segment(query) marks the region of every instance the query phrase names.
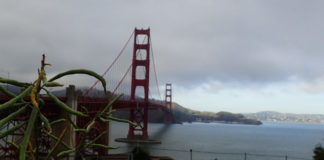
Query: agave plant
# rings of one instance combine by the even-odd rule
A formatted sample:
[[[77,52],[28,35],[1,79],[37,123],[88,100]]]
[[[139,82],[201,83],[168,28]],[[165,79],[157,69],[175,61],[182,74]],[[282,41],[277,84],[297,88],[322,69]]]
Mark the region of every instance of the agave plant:
[[[90,70],[82,69],[71,70],[60,73],[48,80],[46,74],[45,67],[50,65],[45,62],[45,55],[43,55],[40,68],[38,71],[38,76],[33,83],[20,82],[15,80],[3,78],[0,77],[0,83],[14,85],[23,88],[23,91],[17,95],[13,93],[1,86],[0,87],[0,91],[11,98],[10,100],[0,105],[0,112],[9,109],[13,109],[13,111],[6,117],[0,120],[0,129],[11,121],[23,114],[27,114],[28,120],[25,124],[24,123],[13,126],[2,133],[0,133],[0,139],[1,139],[13,133],[24,125],[26,125],[26,128],[20,145],[10,141],[5,142],[15,147],[19,152],[19,160],[31,159],[36,160],[38,156],[36,150],[37,147],[33,142],[31,135],[37,125],[41,124],[41,128],[45,128],[46,132],[52,139],[55,143],[51,144],[50,149],[47,154],[45,159],[50,159],[62,157],[73,153],[80,156],[82,158],[82,152],[85,148],[90,147],[109,149],[114,149],[114,147],[96,143],[96,141],[105,134],[102,133],[91,141],[86,141],[82,139],[78,146],[70,146],[62,140],[67,130],[66,126],[57,137],[52,132],[52,126],[56,124],[65,122],[71,124],[74,132],[78,132],[79,134],[84,135],[89,132],[97,121],[107,122],[111,120],[128,123],[135,125],[137,125],[129,121],[112,117],[111,114],[115,111],[111,111],[111,106],[122,94],[110,101],[110,103],[94,116],[85,128],[80,128],[70,119],[58,119],[50,121],[43,112],[42,114],[41,108],[46,107],[45,102],[40,97],[40,93],[41,91],[45,93],[63,110],[70,115],[74,115],[78,117],[89,117],[88,114],[73,109],[67,105],[49,91],[49,88],[54,87],[61,87],[63,85],[55,81],[68,75],[79,74],[83,74],[94,77],[101,82],[104,91],[106,94],[106,82],[104,78],[95,72]],[[63,145],[67,149],[55,154],[54,151],[59,145]],[[37,119],[41,121],[41,123],[37,123]]]

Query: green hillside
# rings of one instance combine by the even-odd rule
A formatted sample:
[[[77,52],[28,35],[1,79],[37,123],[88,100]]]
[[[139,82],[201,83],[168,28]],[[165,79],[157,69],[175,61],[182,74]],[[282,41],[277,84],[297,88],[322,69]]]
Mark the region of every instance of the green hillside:
[[[249,119],[245,117],[241,114],[236,114],[228,112],[220,112],[216,113],[210,112],[202,112],[189,109],[182,106],[176,103],[173,103],[173,112],[176,122],[213,122],[226,123],[245,124],[251,124],[258,125],[262,124],[259,120]]]

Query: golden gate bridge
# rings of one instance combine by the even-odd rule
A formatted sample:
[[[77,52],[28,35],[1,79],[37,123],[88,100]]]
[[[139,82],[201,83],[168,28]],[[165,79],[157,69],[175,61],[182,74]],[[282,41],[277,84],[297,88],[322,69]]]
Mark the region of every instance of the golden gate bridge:
[[[159,109],[165,113],[164,118],[165,123],[173,123],[172,106],[172,87],[170,82],[165,85],[165,96],[163,101],[160,93],[151,40],[150,29],[139,29],[135,29],[119,53],[102,75],[103,76],[110,75],[107,79],[109,86],[110,96],[114,96],[123,93],[129,96],[120,99],[113,104],[112,108],[118,110],[124,109],[129,110],[129,120],[137,123],[137,126],[129,125],[128,133],[125,137],[116,139],[117,142],[134,143],[160,143],[160,141],[150,139],[148,131],[148,123],[149,109]],[[90,121],[92,116],[99,112],[110,102],[108,98],[88,96],[94,91],[97,81],[88,89],[80,95],[77,94],[74,86],[69,86],[66,91],[66,96],[59,97],[59,99],[81,112],[87,112],[91,117],[83,118],[76,117],[74,121],[78,127],[83,128],[87,126]],[[18,159],[18,150],[4,141],[20,142],[24,134],[24,126],[11,135],[6,137],[7,139],[0,141],[0,157],[7,159]],[[66,116],[62,110],[48,97],[41,97],[47,103],[42,112],[51,120]],[[108,130],[108,124],[101,122],[96,122],[94,127],[93,127],[86,138],[90,140],[102,133]],[[36,138],[40,147],[39,153],[46,153],[50,150],[51,138],[47,135],[43,134]],[[10,122],[4,129],[26,122],[29,117],[22,115]],[[80,140],[78,133],[72,133],[65,138],[66,143],[74,144],[78,144]],[[85,151],[88,156],[99,154],[103,156],[108,154],[107,150],[103,149],[97,149],[93,148]],[[126,55],[125,51],[132,38],[134,39],[132,51],[132,56]],[[108,144],[108,132],[106,136],[101,136],[99,140],[102,144]],[[0,95],[0,102],[6,102],[11,98],[4,95]],[[131,61],[128,66],[121,57],[132,57]],[[8,113],[4,112],[0,114],[1,119],[8,115]],[[120,68],[124,68],[124,74],[121,74]],[[54,129],[60,130],[63,126],[59,126]],[[152,74],[155,80],[151,80]]]

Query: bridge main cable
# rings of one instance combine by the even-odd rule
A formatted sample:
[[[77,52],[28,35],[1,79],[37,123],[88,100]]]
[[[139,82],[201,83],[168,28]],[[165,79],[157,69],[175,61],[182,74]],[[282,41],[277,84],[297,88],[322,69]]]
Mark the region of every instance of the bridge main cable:
[[[126,77],[133,65],[133,61],[128,68],[125,74],[124,74],[122,78],[118,83],[112,93],[113,96],[117,90],[120,86]],[[139,55],[142,60],[142,57],[139,50],[136,52],[136,59]],[[147,37],[144,37],[143,41],[141,42],[144,43]],[[134,32],[133,33],[134,35]]]
[[[133,36],[134,34],[134,30],[125,44],[122,49],[119,53],[118,55],[106,70],[101,76],[105,76],[116,62],[122,54],[127,46],[129,42]],[[97,80],[83,95],[83,96],[87,96],[92,89],[99,83],[99,80]]]

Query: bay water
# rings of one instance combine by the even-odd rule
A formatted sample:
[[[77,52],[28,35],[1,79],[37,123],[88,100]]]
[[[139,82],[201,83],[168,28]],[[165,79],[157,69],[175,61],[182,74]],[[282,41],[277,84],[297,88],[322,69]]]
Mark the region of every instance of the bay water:
[[[131,152],[132,148],[136,146],[140,146],[144,148],[153,155],[162,156],[168,156],[178,160],[254,160],[294,160],[312,160],[313,150],[316,145],[324,141],[324,124],[309,124],[281,122],[265,122],[261,125],[224,124],[218,123],[194,123],[174,124],[170,125],[149,123],[149,134],[151,139],[161,140],[162,144],[147,145],[133,144],[131,145],[123,143],[115,142],[114,139],[119,138],[125,138],[128,130],[128,125],[123,123],[111,122],[111,128],[110,145],[119,147],[119,149],[108,151],[111,153],[127,153]]]

